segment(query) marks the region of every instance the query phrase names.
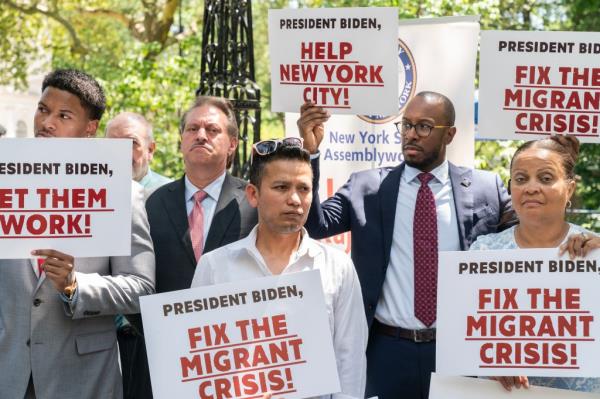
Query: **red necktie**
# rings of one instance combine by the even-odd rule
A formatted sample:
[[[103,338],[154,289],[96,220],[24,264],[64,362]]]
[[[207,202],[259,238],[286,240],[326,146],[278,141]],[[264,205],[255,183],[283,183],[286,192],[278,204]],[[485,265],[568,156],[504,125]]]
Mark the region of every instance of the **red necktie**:
[[[437,279],[438,256],[437,217],[434,196],[427,183],[435,176],[429,173],[422,173],[417,176],[421,183],[417,196],[414,215],[413,226],[414,275],[414,308],[415,316],[428,327],[436,321]]]
[[[201,202],[206,198],[207,194],[204,191],[200,190],[194,194],[194,206],[188,218],[191,240],[196,260],[197,261],[199,260],[203,250],[204,234],[204,211]]]
[[[38,274],[38,278],[41,278],[43,273],[44,273],[43,267],[44,261],[45,263],[45,258],[37,258]]]

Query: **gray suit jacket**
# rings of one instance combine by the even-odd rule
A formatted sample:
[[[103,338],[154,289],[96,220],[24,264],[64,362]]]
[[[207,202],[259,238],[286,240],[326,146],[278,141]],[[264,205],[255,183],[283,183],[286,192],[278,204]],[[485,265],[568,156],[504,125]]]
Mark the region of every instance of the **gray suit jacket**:
[[[131,256],[91,258],[76,258],[74,267],[78,284],[78,298],[72,308],[63,302],[49,279],[38,280],[32,268],[30,259],[0,260],[0,398],[24,398],[31,374],[38,399],[122,398],[122,387],[114,322],[114,315],[139,312],[139,296],[154,293],[155,266],[152,243],[143,202],[143,192],[139,184],[134,184],[132,194],[132,215]]]

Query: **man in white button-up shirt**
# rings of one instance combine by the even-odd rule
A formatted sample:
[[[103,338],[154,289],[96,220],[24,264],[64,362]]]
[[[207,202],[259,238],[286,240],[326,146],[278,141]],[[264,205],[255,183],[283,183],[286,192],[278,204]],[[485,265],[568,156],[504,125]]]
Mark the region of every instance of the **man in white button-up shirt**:
[[[359,281],[350,259],[344,252],[320,243],[310,238],[302,226],[306,220],[312,197],[312,173],[308,151],[302,150],[300,139],[295,143],[269,141],[271,147],[266,147],[270,153],[261,156],[255,152],[250,174],[250,183],[245,190],[249,203],[258,210],[259,223],[246,238],[215,250],[202,256],[192,282],[192,287],[316,269],[320,269],[342,393],[333,397],[347,397],[362,398],[364,394],[366,373],[366,363],[365,352],[367,340],[367,325],[362,306],[362,299]]]

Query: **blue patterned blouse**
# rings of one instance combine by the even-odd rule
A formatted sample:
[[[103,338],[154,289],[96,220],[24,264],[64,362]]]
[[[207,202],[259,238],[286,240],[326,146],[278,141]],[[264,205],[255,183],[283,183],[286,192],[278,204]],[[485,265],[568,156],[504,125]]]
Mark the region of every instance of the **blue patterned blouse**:
[[[535,385],[570,390],[587,392],[600,393],[600,378],[586,378],[564,377],[530,377],[529,381],[531,385]],[[514,234],[515,226],[498,233],[494,233],[478,237],[476,241],[470,246],[470,250],[488,250],[511,249],[518,249]],[[586,229],[570,223],[570,229],[567,236],[584,232],[589,233]]]

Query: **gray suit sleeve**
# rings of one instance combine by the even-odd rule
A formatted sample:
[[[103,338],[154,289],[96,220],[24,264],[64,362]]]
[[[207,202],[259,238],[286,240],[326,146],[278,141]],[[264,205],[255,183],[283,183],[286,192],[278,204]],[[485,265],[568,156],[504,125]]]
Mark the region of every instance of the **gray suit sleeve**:
[[[144,205],[143,191],[138,184],[133,184],[132,189],[132,216],[131,239],[131,255],[106,258],[89,258],[90,263],[94,261],[100,262],[96,273],[87,273],[75,272],[78,285],[78,297],[76,302],[71,308],[73,318],[103,315],[139,313],[139,296],[155,293],[155,261],[149,225]],[[75,259],[75,266],[76,271],[78,259]]]

